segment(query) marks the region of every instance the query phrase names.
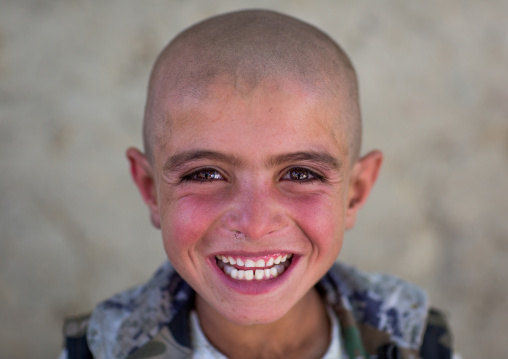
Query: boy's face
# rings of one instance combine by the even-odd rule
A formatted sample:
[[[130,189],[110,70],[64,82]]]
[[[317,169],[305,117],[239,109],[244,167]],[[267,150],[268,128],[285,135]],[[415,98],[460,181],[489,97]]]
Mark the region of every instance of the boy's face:
[[[155,148],[152,173],[154,178],[152,216],[161,228],[165,250],[173,266],[207,304],[223,317],[237,324],[269,323],[279,319],[298,303],[333,264],[341,248],[345,229],[352,226],[354,219],[348,212],[354,189],[350,181],[352,167],[348,160],[346,137],[340,126],[340,102],[320,98],[298,81],[280,80],[264,80],[254,88],[243,92],[226,83],[215,82],[208,87],[207,97],[198,101],[185,101],[169,113],[171,124],[168,134]],[[276,267],[277,257],[286,255],[290,258]],[[245,268],[249,259],[262,266]],[[248,281],[250,269],[255,277]],[[222,256],[227,257],[227,265],[221,260]],[[231,266],[230,257],[234,259],[235,264]],[[243,279],[238,278],[243,269]]]

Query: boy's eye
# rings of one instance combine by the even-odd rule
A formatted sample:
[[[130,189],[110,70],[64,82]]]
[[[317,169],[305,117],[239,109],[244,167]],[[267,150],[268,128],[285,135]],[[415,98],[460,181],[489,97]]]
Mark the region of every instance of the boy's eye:
[[[309,170],[305,168],[298,167],[294,167],[294,168],[289,169],[282,178],[282,180],[285,180],[299,182],[308,182],[316,180],[323,180],[321,176],[312,171]]]
[[[217,180],[224,180],[224,178],[221,173],[214,169],[210,168],[204,168],[189,174],[182,177],[182,180],[186,181],[209,182]]]

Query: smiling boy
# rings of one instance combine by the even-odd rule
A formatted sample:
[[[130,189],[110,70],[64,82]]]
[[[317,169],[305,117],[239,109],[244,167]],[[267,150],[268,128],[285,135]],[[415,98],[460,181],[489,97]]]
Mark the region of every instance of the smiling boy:
[[[382,154],[375,150],[360,157],[361,125],[356,76],[352,64],[338,45],[320,30],[282,14],[265,11],[241,11],[208,19],[179,34],[159,55],[151,75],[144,121],[144,153],[132,147],[127,152],[133,178],[149,210],[152,224],[161,230],[164,247],[169,260],[147,284],[120,294],[98,306],[90,318],[66,323],[67,347],[65,355],[72,359],[81,349],[88,357],[105,358],[365,358],[374,354],[381,358],[449,358],[450,350],[437,342],[446,331],[429,312],[426,294],[418,288],[391,276],[363,273],[335,262],[342,246],[344,231],[353,227],[358,210],[363,205],[375,181],[382,161]],[[429,330],[439,330],[433,337]]]

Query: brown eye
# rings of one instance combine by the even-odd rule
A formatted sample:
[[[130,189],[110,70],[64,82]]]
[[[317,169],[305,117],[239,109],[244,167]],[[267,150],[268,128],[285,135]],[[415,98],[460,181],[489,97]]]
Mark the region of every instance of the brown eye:
[[[181,180],[188,181],[207,182],[211,182],[217,180],[224,180],[224,178],[221,174],[221,173],[214,169],[210,168],[204,168],[206,169],[201,169],[185,176]]]
[[[290,169],[289,169],[282,178],[282,180],[285,180],[297,182],[309,182],[317,179],[321,180],[321,177],[312,171],[309,170],[305,168],[295,167]]]
[[[289,175],[292,180],[299,180],[297,181],[304,180],[308,180],[311,175],[307,172],[299,170],[293,170],[289,172]]]

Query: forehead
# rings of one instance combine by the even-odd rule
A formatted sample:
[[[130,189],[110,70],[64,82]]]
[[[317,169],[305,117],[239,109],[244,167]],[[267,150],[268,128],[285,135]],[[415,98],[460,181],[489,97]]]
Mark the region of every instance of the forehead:
[[[186,91],[175,91],[168,96],[164,109],[167,114],[158,139],[158,147],[163,158],[168,153],[192,147],[208,148],[213,146],[213,150],[230,151],[238,151],[237,147],[244,148],[260,148],[273,151],[297,151],[301,147],[319,147],[342,154],[347,152],[345,126],[341,126],[341,103],[334,98],[326,94],[318,88],[289,78],[278,78],[264,79],[255,85],[237,78],[221,77],[199,88]]]

